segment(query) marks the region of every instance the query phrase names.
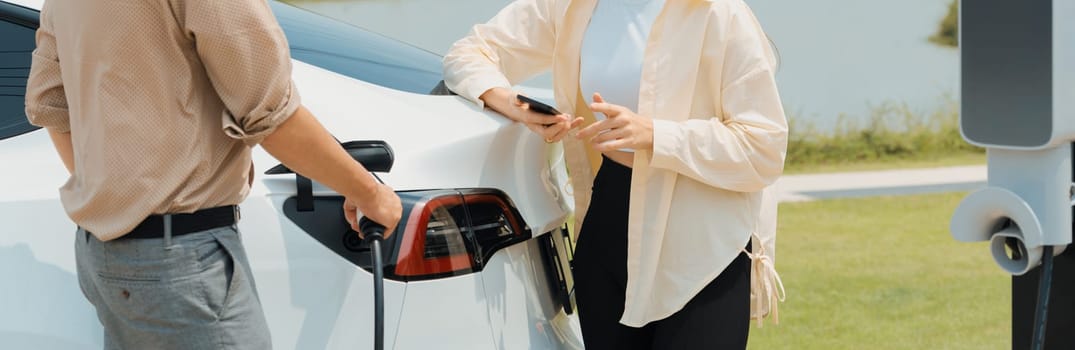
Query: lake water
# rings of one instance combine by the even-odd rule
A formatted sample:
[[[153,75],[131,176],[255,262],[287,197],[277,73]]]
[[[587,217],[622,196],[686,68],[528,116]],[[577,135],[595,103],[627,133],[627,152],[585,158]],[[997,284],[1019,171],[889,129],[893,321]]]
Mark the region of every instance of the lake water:
[[[958,57],[956,50],[937,46],[927,40],[946,13],[949,0],[747,0],[780,52],[782,62],[777,78],[788,115],[823,127],[833,124],[841,114],[855,120],[868,116],[871,107],[887,102],[904,103],[913,110],[925,113],[938,109],[957,93]],[[511,0],[292,0],[293,4],[400,40],[442,55],[454,41],[466,34],[473,24],[486,21]],[[540,86],[549,84],[548,75],[526,83]]]

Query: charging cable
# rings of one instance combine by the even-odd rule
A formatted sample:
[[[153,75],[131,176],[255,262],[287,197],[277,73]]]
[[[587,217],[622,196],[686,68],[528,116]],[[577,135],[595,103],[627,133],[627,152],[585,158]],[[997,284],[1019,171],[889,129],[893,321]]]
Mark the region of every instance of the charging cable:
[[[1048,307],[1053,274],[1053,246],[1046,245],[1043,249],[1042,269],[1039,283],[1039,287],[1036,308],[1032,343],[1031,350],[1042,350],[1044,345],[1046,329]]]
[[[386,227],[363,216],[359,222],[359,227],[364,236],[364,239],[370,242],[373,267],[374,283],[375,320],[374,341],[374,349],[379,350],[383,350],[384,324],[384,314],[383,265],[381,244]]]

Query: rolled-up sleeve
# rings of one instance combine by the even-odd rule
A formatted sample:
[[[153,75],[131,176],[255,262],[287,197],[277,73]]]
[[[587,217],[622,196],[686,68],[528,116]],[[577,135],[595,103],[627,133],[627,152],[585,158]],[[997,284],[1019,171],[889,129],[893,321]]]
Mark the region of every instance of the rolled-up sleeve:
[[[710,86],[720,87],[720,105],[714,107],[723,114],[723,118],[693,119],[683,122],[654,120],[654,147],[650,165],[675,171],[712,186],[734,191],[747,192],[757,191],[774,182],[782,174],[787,145],[788,127],[774,77],[775,57],[759,24],[745,3],[740,5],[732,14],[723,30],[725,43],[721,55],[713,55],[714,59],[723,59],[722,69],[709,74]]]
[[[487,23],[475,25],[469,35],[453,44],[445,56],[443,63],[445,84],[451,90],[483,107],[483,102],[478,98],[486,91],[495,87],[510,87],[551,67],[555,42],[554,17],[554,0],[519,0],[508,5]]]
[[[288,45],[283,32],[265,0],[187,0],[185,9],[186,29],[194,39],[198,54],[203,63],[214,88],[226,107],[222,120],[223,131],[229,136],[243,141],[249,145],[258,144],[296,111],[302,102],[292,80],[291,72],[292,68]]]
[[[36,48],[32,54],[32,61],[26,87],[25,112],[30,123],[34,125],[65,133],[70,132],[70,120],[67,99],[62,79],[60,65],[57,54],[55,38],[48,25],[48,21],[44,19],[47,14],[42,14],[42,24],[36,32]]]

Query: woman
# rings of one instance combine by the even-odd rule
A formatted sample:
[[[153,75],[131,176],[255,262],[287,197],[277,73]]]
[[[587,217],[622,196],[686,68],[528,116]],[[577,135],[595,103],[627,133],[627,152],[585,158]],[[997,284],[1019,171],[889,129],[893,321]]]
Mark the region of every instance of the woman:
[[[576,201],[576,217],[582,221],[575,258],[576,293],[584,341],[589,349],[675,348],[682,349],[746,348],[751,312],[751,258],[763,259],[762,253],[751,255],[751,236],[772,225],[772,217],[762,217],[762,190],[781,175],[787,142],[787,125],[773,76],[775,57],[759,24],[743,0],[517,0],[452,46],[444,61],[446,85],[458,94],[524,124],[550,142],[563,141]],[[517,100],[511,86],[551,67],[557,107],[566,114],[552,117],[533,112]],[[755,291],[760,301],[773,301],[772,291]],[[776,277],[771,270],[761,269],[769,276],[754,276],[760,281]]]

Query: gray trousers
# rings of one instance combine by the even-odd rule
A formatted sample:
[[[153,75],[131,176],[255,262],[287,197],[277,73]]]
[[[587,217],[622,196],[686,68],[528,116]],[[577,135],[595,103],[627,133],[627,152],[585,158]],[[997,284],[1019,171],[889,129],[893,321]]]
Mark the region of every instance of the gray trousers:
[[[258,298],[247,258],[236,229],[230,226],[164,239],[124,239],[102,242],[80,228],[76,237],[76,260],[79,283],[84,294],[95,307],[104,329],[104,349],[271,349],[270,333]]]

